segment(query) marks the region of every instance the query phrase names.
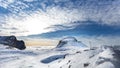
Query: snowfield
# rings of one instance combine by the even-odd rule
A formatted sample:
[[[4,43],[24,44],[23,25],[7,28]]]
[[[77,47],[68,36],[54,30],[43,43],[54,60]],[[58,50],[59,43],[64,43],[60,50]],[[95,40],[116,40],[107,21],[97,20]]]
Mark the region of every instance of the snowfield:
[[[56,47],[54,46],[30,46],[26,48],[26,50],[8,49],[4,45],[0,45],[0,68],[120,68],[120,47],[115,47],[110,46],[101,48],[90,48],[85,45],[82,43],[73,38],[63,38]]]

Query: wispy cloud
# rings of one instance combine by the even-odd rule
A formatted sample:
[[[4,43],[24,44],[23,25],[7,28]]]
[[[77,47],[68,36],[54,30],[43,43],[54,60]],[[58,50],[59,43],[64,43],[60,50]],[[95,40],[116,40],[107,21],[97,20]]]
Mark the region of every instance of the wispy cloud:
[[[12,31],[15,32],[15,35],[22,35],[26,36],[24,35],[38,34],[51,31],[54,31],[54,29],[46,29],[49,27],[55,25],[60,25],[58,24],[63,25],[67,24],[65,25],[68,26],[69,26],[69,22],[70,24],[73,20],[74,21],[82,19],[82,17],[78,17],[78,12],[77,12],[74,10],[73,9],[71,13],[71,10],[67,10],[67,11],[60,9],[58,8],[60,7],[54,7],[49,9],[45,12],[39,11],[38,11],[34,13],[29,15],[29,16],[24,17],[24,19],[22,18],[18,19],[20,18],[17,19],[17,17],[13,16],[8,17],[6,21],[7,23],[2,26],[3,27],[7,29],[9,29],[5,31],[12,32]],[[11,30],[12,27],[13,29],[13,27],[17,29],[18,32]]]
[[[89,20],[97,22],[99,24],[104,24],[115,27],[118,26],[120,26],[120,7],[120,0],[114,0],[116,1],[111,0],[107,1],[103,1],[95,0],[97,1],[91,0],[92,1],[86,0],[88,1],[80,0],[73,1],[71,0],[56,0],[50,1],[46,0],[42,1],[36,0],[33,1],[33,0],[28,1],[28,0],[19,1],[15,0],[1,0],[0,2],[0,6],[9,11],[11,12],[7,15],[6,14],[4,19],[1,20],[4,20],[4,24],[0,25],[0,30],[3,32],[0,32],[1,36],[2,34],[13,35],[24,36],[36,34],[40,34],[48,32],[60,30],[73,29],[76,27],[77,27],[78,23],[76,24],[75,22],[73,25],[73,22],[80,21],[85,21]]]

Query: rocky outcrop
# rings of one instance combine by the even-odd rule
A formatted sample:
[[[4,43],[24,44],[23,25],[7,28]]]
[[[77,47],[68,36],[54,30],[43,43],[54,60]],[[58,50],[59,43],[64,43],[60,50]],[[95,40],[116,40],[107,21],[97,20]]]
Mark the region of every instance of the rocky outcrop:
[[[0,36],[0,44],[3,44],[8,46],[17,48],[18,49],[22,50],[26,48],[25,44],[23,40],[16,40],[18,39],[14,36]]]

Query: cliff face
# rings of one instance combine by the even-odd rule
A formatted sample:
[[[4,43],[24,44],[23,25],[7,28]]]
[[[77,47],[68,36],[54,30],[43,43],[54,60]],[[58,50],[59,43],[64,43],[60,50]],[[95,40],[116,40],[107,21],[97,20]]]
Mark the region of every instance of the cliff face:
[[[0,36],[0,44],[3,44],[8,46],[17,48],[18,49],[22,50],[26,48],[24,41],[20,40],[16,40],[18,39],[14,36]]]

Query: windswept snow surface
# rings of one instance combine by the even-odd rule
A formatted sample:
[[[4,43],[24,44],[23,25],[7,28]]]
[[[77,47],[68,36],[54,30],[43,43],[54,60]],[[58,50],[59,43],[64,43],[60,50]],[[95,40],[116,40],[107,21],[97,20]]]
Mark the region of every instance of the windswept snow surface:
[[[52,46],[31,46],[26,48],[26,50],[9,49],[6,49],[6,46],[0,45],[0,68],[120,68],[120,51],[117,46],[117,49],[113,47],[108,47],[104,49],[100,48],[91,49],[93,48],[87,49],[81,49],[80,47],[76,48],[76,46],[71,48],[71,46],[67,48],[61,47],[60,48]]]

